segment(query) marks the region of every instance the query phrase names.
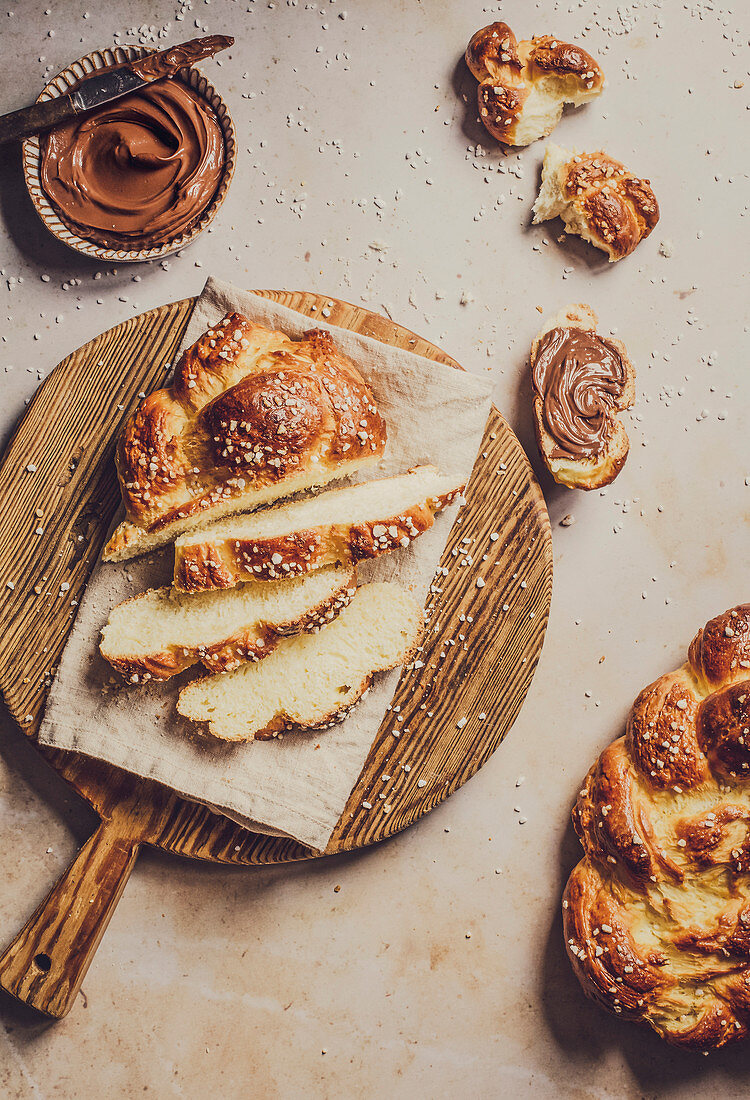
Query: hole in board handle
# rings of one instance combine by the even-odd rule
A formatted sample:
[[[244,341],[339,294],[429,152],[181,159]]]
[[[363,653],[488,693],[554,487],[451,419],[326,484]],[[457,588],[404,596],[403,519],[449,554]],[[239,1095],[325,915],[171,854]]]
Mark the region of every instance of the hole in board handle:
[[[49,972],[52,963],[49,955],[45,953],[39,953],[33,958],[34,965],[41,971],[45,973]]]

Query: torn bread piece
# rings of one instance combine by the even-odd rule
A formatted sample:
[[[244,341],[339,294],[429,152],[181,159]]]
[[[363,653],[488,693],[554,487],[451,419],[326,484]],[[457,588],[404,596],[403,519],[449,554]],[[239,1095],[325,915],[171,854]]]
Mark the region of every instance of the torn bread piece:
[[[548,321],[532,343],[531,353],[534,423],[540,453],[555,480],[570,487],[589,490],[602,487],[614,480],[624,464],[629,450],[629,440],[618,413],[632,406],[635,399],[635,370],[623,343],[611,337],[604,338],[597,333],[597,315],[588,305],[569,305]]]
[[[606,252],[611,263],[631,253],[641,241],[649,235],[659,220],[659,207],[649,181],[635,176],[621,163],[602,151],[588,153],[564,149],[553,143],[548,143],[543,164],[541,186],[534,208],[534,224],[558,217],[564,222],[566,231],[579,236],[596,247]]]
[[[418,466],[404,474],[320,493],[316,496],[225,520],[199,531],[180,537],[175,544],[174,587],[181,591],[192,592],[231,587],[245,579],[271,580],[303,574],[335,562],[357,562],[405,546],[433,525],[435,515],[458,496],[464,486],[451,476],[441,474],[434,466]]]
[[[323,485],[377,463],[386,446],[386,427],[372,392],[351,360],[339,350],[329,331],[310,330],[297,340],[255,323],[238,313],[230,313],[185,350],[177,364],[172,385],[146,396],[126,422],[118,440],[116,462],[125,515],[103,551],[104,560],[122,560],[149,551],[206,522]]]
[[[204,723],[212,736],[227,741],[247,741],[270,738],[288,730],[321,729],[343,719],[368,689],[374,675],[406,662],[416,650],[423,626],[423,610],[407,592],[394,583],[382,582],[362,585],[351,602],[334,621],[315,634],[304,634],[283,640],[269,657],[257,664],[246,664],[232,672],[195,681],[181,690],[176,709],[192,721]]]
[[[223,672],[266,657],[284,636],[315,631],[333,619],[354,596],[356,589],[356,567],[333,565],[300,577],[288,578],[271,585],[253,580],[229,590],[186,595],[168,587],[149,590],[113,608],[103,629],[100,650],[104,658],[133,685],[151,680],[164,680],[201,661],[210,672]]]
[[[465,54],[468,67],[478,82],[478,106],[480,119],[489,133],[499,141],[512,146],[524,146],[551,133],[561,118],[564,104],[569,103],[577,107],[598,96],[604,87],[604,74],[594,58],[580,47],[548,35],[518,42],[512,30],[503,22],[496,22],[477,31],[470,41]]]

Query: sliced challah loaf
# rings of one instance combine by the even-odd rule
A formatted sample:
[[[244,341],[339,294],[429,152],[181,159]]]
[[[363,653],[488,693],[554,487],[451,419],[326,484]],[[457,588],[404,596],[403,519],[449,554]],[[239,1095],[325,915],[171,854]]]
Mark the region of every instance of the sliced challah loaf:
[[[303,634],[281,641],[276,650],[261,663],[243,665],[235,671],[194,681],[180,692],[177,711],[189,719],[206,724],[211,735],[226,741],[247,741],[270,738],[285,730],[323,728],[343,718],[369,688],[374,674],[394,667],[408,659],[417,646],[423,623],[423,610],[407,592],[393,583],[365,584],[336,619],[316,634]]]
[[[251,581],[228,592],[206,592],[188,596],[167,587],[150,590],[115,607],[102,633],[100,649],[106,660],[133,683],[167,679],[200,660],[213,673],[235,668],[245,661],[258,661],[271,652],[285,635],[316,630],[335,617],[356,592],[356,568],[334,565],[301,577],[288,578],[272,585]]]
[[[187,592],[230,587],[249,578],[269,580],[306,573],[333,562],[356,562],[405,546],[433,525],[434,515],[457,497],[463,486],[431,466],[419,466],[405,474],[320,493],[311,498],[228,519],[179,538],[175,544],[174,588]]]
[[[171,387],[149,394],[126,422],[117,445],[117,468],[126,516],[103,551],[106,560],[120,560],[145,553],[210,519],[245,510],[348,475],[377,461],[386,446],[386,427],[369,386],[326,331],[312,330],[295,340],[233,312],[201,336],[179,359]]]

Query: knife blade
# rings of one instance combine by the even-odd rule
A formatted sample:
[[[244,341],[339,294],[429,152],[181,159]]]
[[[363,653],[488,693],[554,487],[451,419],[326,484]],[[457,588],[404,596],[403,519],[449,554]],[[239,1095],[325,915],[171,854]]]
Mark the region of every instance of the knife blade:
[[[101,105],[141,89],[154,81],[171,77],[178,71],[231,46],[234,42],[234,37],[214,35],[197,39],[150,54],[130,62],[126,62],[95,74],[82,81],[70,93],[43,101],[0,117],[0,144],[21,139],[47,130]]]

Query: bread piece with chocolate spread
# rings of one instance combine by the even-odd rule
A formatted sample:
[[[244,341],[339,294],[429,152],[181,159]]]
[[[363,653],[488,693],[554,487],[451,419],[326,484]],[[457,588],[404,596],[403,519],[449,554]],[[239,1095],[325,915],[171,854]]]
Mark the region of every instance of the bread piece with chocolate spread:
[[[587,490],[599,488],[612,482],[624,465],[629,449],[628,436],[618,414],[635,403],[635,370],[621,341],[597,334],[597,316],[588,305],[578,304],[564,308],[544,326],[532,343],[531,358],[534,422],[539,450],[551,474],[558,483]]]

